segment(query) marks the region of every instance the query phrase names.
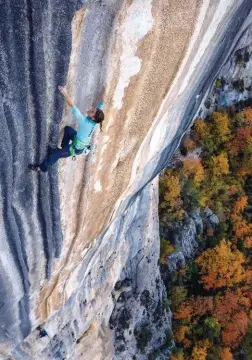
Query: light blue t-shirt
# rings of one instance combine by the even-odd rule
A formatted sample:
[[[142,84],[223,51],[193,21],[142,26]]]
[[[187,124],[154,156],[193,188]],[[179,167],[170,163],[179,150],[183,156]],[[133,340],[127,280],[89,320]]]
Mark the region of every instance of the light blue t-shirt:
[[[80,142],[89,144],[94,131],[97,124],[89,116],[85,115],[82,114],[79,109],[75,106],[72,107],[72,112],[78,122],[79,127],[78,125],[77,135],[76,136]],[[103,110],[104,106],[104,102],[98,102],[96,106],[96,108]]]

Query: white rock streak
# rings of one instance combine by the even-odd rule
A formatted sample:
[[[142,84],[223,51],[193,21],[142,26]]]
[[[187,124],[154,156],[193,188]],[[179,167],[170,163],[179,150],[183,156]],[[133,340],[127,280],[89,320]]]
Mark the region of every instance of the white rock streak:
[[[102,190],[102,188],[100,180],[96,181],[94,186],[95,192],[98,192]]]
[[[151,9],[152,0],[135,0],[129,8],[127,14],[125,21],[122,27],[122,54],[120,58],[120,70],[119,79],[114,95],[114,107],[119,110],[121,109],[123,104],[122,101],[124,96],[124,92],[125,88],[129,85],[130,78],[135,75],[139,72],[141,68],[142,60],[135,55],[137,51],[137,44],[151,29],[154,24],[154,20],[152,16]]]

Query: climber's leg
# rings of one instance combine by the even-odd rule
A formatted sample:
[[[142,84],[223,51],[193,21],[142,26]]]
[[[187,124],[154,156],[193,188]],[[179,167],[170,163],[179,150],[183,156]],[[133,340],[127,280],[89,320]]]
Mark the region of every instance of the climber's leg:
[[[64,129],[64,135],[62,140],[61,147],[63,148],[68,145],[71,140],[73,141],[74,137],[76,136],[77,132],[76,130],[69,126],[66,126]]]
[[[53,152],[47,156],[45,160],[39,166],[41,170],[45,172],[46,171],[51,167],[61,158],[65,158],[71,156],[70,151],[70,145],[66,145],[61,149],[56,148],[58,149],[53,150]]]
[[[31,164],[28,166],[30,170],[36,171],[40,171],[40,170],[44,172],[48,171],[48,169],[54,165],[60,158],[65,158],[71,156],[70,151],[70,145],[68,145],[60,149],[57,148],[50,152],[50,153],[41,164]]]

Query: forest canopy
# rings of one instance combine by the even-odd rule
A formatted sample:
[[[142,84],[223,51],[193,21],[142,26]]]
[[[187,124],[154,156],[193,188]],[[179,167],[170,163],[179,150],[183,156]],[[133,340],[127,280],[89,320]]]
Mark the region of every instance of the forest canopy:
[[[189,135],[185,136],[181,146],[181,152],[172,168],[167,169],[160,182],[160,225],[182,222],[197,208],[202,214],[206,207],[211,209],[220,221],[215,227],[205,226],[197,238],[198,246],[196,257],[171,275],[168,292],[174,317],[173,322],[173,330],[176,346],[170,358],[174,360],[219,360],[230,360],[243,351],[248,359],[252,359],[252,197],[252,108],[246,108],[239,112],[229,110],[216,112],[206,119],[197,119]],[[168,271],[166,264],[172,251],[176,251],[176,247],[170,239],[162,238],[161,261],[164,271]]]

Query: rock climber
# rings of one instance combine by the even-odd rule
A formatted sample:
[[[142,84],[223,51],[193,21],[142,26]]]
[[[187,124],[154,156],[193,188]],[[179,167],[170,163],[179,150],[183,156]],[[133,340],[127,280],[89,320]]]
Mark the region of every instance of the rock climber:
[[[102,123],[104,119],[104,114],[103,110],[104,106],[104,97],[105,89],[103,89],[99,102],[96,105],[96,107],[92,107],[88,110],[86,115],[83,115],[80,111],[74,104],[70,96],[65,88],[61,86],[57,87],[61,93],[64,97],[66,101],[67,105],[71,107],[73,115],[74,115],[78,122],[78,129],[77,131],[73,128],[67,125],[64,129],[64,135],[61,144],[61,148],[54,148],[49,147],[48,155],[41,164],[31,164],[28,166],[30,170],[46,172],[53,164],[57,162],[58,159],[72,156],[74,159],[76,155],[79,155],[84,152],[86,155],[90,150],[91,146],[90,145],[92,136],[94,132],[96,125],[99,124],[102,129]]]

